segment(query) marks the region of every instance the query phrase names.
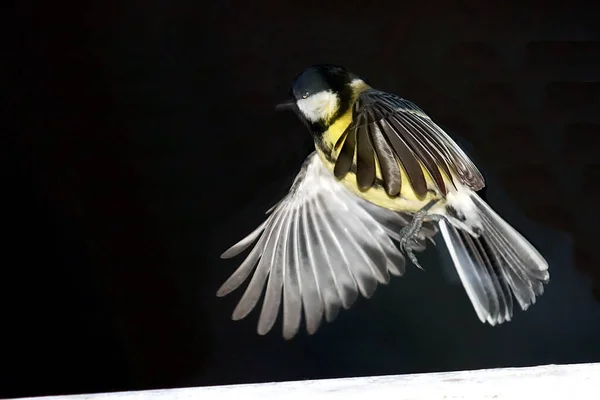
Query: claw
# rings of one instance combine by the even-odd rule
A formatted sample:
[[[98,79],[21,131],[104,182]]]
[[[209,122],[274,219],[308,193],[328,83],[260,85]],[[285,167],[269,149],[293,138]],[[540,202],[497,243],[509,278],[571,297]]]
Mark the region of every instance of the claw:
[[[427,214],[428,211],[437,201],[431,201],[414,215],[410,224],[402,228],[400,232],[400,250],[405,253],[414,265],[419,269],[424,270],[420,265],[413,251],[413,246],[419,244],[419,239],[423,239],[422,235],[420,235],[420,230],[424,222],[436,222],[440,220],[441,216],[434,214]]]

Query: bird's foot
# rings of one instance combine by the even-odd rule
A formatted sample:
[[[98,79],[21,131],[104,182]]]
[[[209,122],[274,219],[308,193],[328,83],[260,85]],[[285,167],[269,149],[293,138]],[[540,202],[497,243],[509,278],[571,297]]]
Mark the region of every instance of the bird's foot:
[[[424,222],[435,221],[439,221],[442,216],[435,214],[428,214],[429,209],[436,203],[436,201],[432,201],[415,213],[411,222],[411,223],[402,228],[399,234],[400,236],[400,250],[405,253],[414,265],[420,269],[424,269],[420,265],[413,251],[413,246],[418,245],[419,241],[424,239],[420,234],[420,230]]]

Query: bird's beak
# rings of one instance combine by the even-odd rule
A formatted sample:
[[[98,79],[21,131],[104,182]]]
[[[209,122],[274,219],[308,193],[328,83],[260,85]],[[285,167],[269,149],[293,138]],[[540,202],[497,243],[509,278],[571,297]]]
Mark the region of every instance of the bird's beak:
[[[276,105],[275,109],[278,111],[290,110],[294,109],[295,105],[295,103],[293,100],[289,100],[287,101]]]

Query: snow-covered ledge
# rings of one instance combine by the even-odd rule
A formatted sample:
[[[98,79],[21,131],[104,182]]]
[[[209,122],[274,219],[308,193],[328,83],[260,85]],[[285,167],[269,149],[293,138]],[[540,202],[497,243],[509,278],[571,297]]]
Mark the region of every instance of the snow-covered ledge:
[[[403,400],[470,399],[477,400],[498,399],[525,400],[523,399],[563,400],[600,399],[600,363],[589,364],[554,365],[520,368],[508,368],[452,372],[338,379],[235,385],[146,391],[64,396],[38,397],[34,399],[97,400],[181,400],[185,399],[212,400],[216,399],[271,400],[315,400],[320,399]]]

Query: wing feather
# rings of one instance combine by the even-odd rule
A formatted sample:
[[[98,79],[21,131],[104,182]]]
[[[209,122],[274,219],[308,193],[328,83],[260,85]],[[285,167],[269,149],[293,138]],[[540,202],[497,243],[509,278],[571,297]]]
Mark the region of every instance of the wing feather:
[[[233,313],[234,320],[244,318],[255,308],[264,290],[265,294],[257,327],[259,334],[267,334],[275,324],[280,308],[283,309],[283,336],[288,340],[299,332],[303,313],[307,332],[311,335],[318,330],[324,317],[329,322],[334,320],[342,308],[349,309],[360,294],[367,298],[372,296],[379,283],[386,284],[392,275],[402,275],[405,270],[405,259],[396,243],[400,229],[410,222],[410,216],[378,207],[353,194],[335,179],[314,152],[306,160],[288,195],[275,206],[263,224],[223,254],[224,258],[237,254],[256,243],[238,268],[216,293],[220,296],[226,295],[237,288],[252,275],[249,283]],[[427,224],[422,228],[423,238],[434,236],[437,231]],[[423,251],[424,245],[415,245],[415,251]]]
[[[274,219],[269,229],[265,234],[265,244],[262,250],[262,255],[258,261],[258,265],[238,305],[233,312],[233,319],[238,320],[243,318],[251,312],[258,302],[262,292],[264,285],[267,280],[269,274],[268,261],[272,258],[273,251],[278,239],[278,231],[280,227],[280,220],[284,214],[283,209],[274,213]]]
[[[326,320],[330,322],[335,319],[342,305],[336,282],[335,275],[331,273],[330,267],[332,262],[336,262],[330,256],[330,251],[320,251],[318,249],[327,248],[322,236],[319,221],[316,217],[317,208],[316,199],[311,199],[311,207],[306,207],[302,210],[308,215],[307,224],[309,230],[307,233],[307,238],[312,238],[307,247],[313,255],[316,262],[313,266],[313,271],[317,285],[320,289],[325,311]]]
[[[397,134],[405,129],[400,125],[396,123],[394,119],[383,119],[379,122],[382,128],[382,131],[386,136],[395,152],[396,157],[406,172],[410,185],[418,196],[424,196],[427,191],[427,187],[424,174],[419,163],[407,141],[406,135]]]
[[[284,271],[283,310],[283,334],[284,338],[288,339],[293,337],[299,329],[301,322],[302,305],[301,290],[301,275],[299,269],[300,262],[299,249],[299,237],[297,217],[299,211],[295,209],[290,212],[290,225],[288,235],[290,235],[290,241],[286,251],[287,255],[284,263],[280,266]]]
[[[401,175],[398,161],[394,154],[394,153],[380,129],[379,124],[375,124],[370,132],[374,150],[376,153],[380,167],[386,192],[391,196],[396,196],[400,193],[401,187]]]
[[[269,268],[269,276],[261,313],[258,325],[258,334],[265,334],[271,329],[276,321],[281,301],[281,297],[283,286],[283,274],[284,268]],[[265,260],[271,264],[277,266],[282,264],[287,249],[288,235],[290,220],[290,212],[283,212],[277,231],[273,246],[270,259],[268,254],[264,254],[261,263]]]
[[[350,170],[354,162],[355,149],[356,139],[356,132],[354,129],[346,132],[342,146],[335,164],[334,171],[334,175],[339,179],[343,178]]]
[[[368,89],[360,94],[353,107],[353,121],[343,135],[342,153],[336,163],[336,178],[343,178],[350,169],[355,152],[361,162],[356,165],[357,184],[364,190],[372,186],[371,173],[376,167],[371,164],[371,159],[379,164],[382,174],[382,179],[388,195],[395,196],[399,194],[400,170],[395,170],[389,158],[390,149],[406,173],[410,185],[416,195],[420,198],[426,195],[428,188],[427,181],[429,176],[443,197],[448,192],[447,183],[454,184],[455,179],[462,185],[476,191],[484,187],[485,183],[481,173],[460,147],[414,103],[391,94],[372,89]],[[361,140],[365,135],[365,131],[372,140]],[[376,159],[366,155],[370,152],[376,154]],[[380,135],[387,139],[382,141]]]
[[[425,130],[415,121],[402,114],[399,114],[391,117],[392,121],[398,122],[396,126],[401,126],[403,131],[406,135],[406,139],[410,144],[411,149],[433,179],[444,195],[446,194],[446,189],[444,181],[439,169],[441,166],[450,178],[451,176],[443,156],[436,160],[435,154],[444,154],[442,149],[436,148],[435,144],[428,140],[428,136]]]
[[[301,207],[299,215],[299,231],[300,235],[299,246],[301,255],[299,269],[303,286],[301,292],[308,334],[312,334],[317,331],[321,323],[324,310],[322,298],[314,272],[317,267],[309,232],[308,222],[306,216],[306,207]]]
[[[376,174],[375,159],[375,155],[372,143],[371,144],[370,133],[366,126],[358,126],[356,135],[357,139],[356,151],[357,155],[357,182],[360,189],[370,188],[374,183]]]
[[[344,253],[344,249],[332,227],[331,214],[324,212],[326,206],[320,198],[316,198],[316,206],[319,220],[323,221],[322,225],[323,249],[328,249],[329,261],[328,267],[334,277],[342,305],[346,310],[354,303],[358,296],[358,287],[350,269],[348,259]]]

